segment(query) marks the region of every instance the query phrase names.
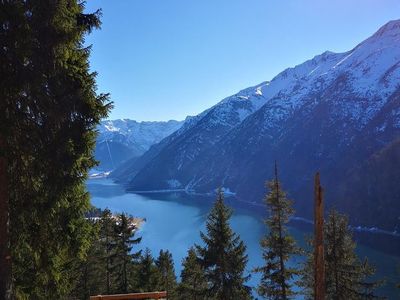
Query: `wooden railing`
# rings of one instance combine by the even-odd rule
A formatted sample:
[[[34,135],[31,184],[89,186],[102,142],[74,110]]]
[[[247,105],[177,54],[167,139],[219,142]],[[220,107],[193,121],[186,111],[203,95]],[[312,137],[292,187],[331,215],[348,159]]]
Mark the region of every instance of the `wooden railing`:
[[[165,291],[160,291],[162,292],[158,292],[138,293],[123,294],[109,295],[104,295],[90,296],[90,300],[123,300],[140,299],[144,300],[145,299],[167,299],[167,292]]]

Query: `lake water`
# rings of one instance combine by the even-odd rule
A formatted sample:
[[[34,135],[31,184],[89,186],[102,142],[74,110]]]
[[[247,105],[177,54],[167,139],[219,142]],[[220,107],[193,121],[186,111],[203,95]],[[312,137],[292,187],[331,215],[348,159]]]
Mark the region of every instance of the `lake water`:
[[[205,230],[205,220],[214,199],[204,196],[193,196],[182,193],[163,193],[141,194],[126,193],[122,187],[108,179],[90,179],[87,183],[93,205],[102,209],[107,208],[114,212],[125,212],[135,216],[146,218],[146,222],[142,226],[137,235],[142,237],[142,241],[137,249],[149,248],[156,258],[161,249],[167,249],[172,253],[178,278],[181,270],[181,262],[186,255],[188,249],[196,243],[201,244],[199,232]],[[232,229],[239,234],[246,245],[249,258],[247,269],[248,273],[255,267],[263,264],[259,242],[266,230],[262,220],[261,213],[248,208],[245,204],[239,203],[232,198],[227,198],[225,202],[235,210],[231,222]],[[394,283],[400,281],[396,268],[400,266],[400,257],[392,256],[359,244],[358,251],[360,257],[368,256],[370,262],[377,266],[377,278],[386,277],[387,285],[379,290],[390,299],[400,299],[400,290],[394,289]],[[305,246],[305,237],[311,233],[294,228],[290,228],[290,232],[296,239],[300,246]],[[252,274],[249,286],[256,286],[260,276]],[[303,259],[299,257],[291,260],[289,264],[297,264]]]

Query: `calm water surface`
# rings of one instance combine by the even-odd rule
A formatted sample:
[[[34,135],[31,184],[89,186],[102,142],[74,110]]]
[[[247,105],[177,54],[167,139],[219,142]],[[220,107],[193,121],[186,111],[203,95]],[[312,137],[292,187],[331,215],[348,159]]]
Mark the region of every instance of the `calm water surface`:
[[[152,252],[153,256],[157,257],[160,249],[168,249],[172,254],[174,259],[176,272],[179,278],[182,260],[186,255],[188,249],[196,243],[202,244],[199,233],[201,231],[205,231],[205,219],[214,199],[203,196],[192,196],[181,193],[134,194],[125,192],[121,186],[107,179],[90,179],[87,183],[93,205],[102,209],[107,208],[114,212],[126,212],[134,216],[143,217],[147,219],[138,232],[138,236],[142,236],[142,242],[138,245],[138,249],[144,249],[148,247]],[[232,229],[239,234],[246,245],[249,258],[247,269],[249,273],[254,267],[262,265],[261,250],[259,244],[259,240],[266,231],[262,221],[262,214],[248,209],[242,204],[238,203],[232,199],[227,198],[225,202],[235,210],[231,222]],[[359,244],[358,251],[361,257],[368,256],[370,262],[377,266],[377,277],[387,279],[388,284],[379,290],[391,299],[400,299],[400,294],[394,287],[394,282],[400,282],[400,278],[395,267],[400,266],[400,258],[388,255]],[[309,233],[290,227],[290,231],[300,246],[305,246],[304,239]],[[256,286],[260,276],[252,274],[249,285]],[[299,257],[293,259],[290,263],[295,265],[303,259]]]

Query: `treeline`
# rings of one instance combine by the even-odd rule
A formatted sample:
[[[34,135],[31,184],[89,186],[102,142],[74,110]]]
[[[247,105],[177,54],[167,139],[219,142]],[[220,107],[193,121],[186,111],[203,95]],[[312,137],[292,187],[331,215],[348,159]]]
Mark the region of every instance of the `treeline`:
[[[122,213],[113,217],[109,210],[105,210],[98,221],[92,224],[99,229],[85,263],[78,268],[79,278],[74,291],[76,298],[87,299],[88,295],[159,291],[164,290],[168,292],[168,299],[252,299],[252,289],[247,283],[251,276],[246,270],[248,259],[245,244],[228,224],[233,211],[225,205],[223,192],[219,189],[217,198],[207,218],[205,232],[199,232],[203,245],[192,245],[182,263],[182,268],[179,284],[176,277],[171,253],[166,250],[159,253],[155,259],[147,248],[143,253],[136,250],[141,238],[134,238],[137,227],[132,218]],[[300,249],[288,231],[287,225],[294,212],[292,205],[282,188],[276,171],[274,179],[267,183],[268,193],[265,198],[268,216],[265,220],[266,233],[260,242],[264,264],[251,271],[262,275],[255,292],[263,299],[292,299],[296,296],[302,295],[306,299],[315,299],[314,252],[314,241],[310,237],[307,249]],[[375,290],[385,282],[370,279],[375,271],[366,258],[361,260],[355,253],[356,245],[349,229],[347,217],[333,209],[329,213],[323,227],[324,237],[325,291],[326,299],[385,299],[376,295]],[[297,256],[305,256],[304,262],[296,265],[288,261]]]
[[[100,217],[88,218],[94,229],[92,245],[85,259],[76,269],[76,280],[73,291],[70,296],[75,299],[88,299],[90,295],[130,293],[135,292],[168,291],[168,299],[251,299],[251,288],[245,285],[249,277],[244,275],[247,262],[246,248],[239,236],[232,231],[228,222],[233,211],[224,205],[222,191],[220,191],[216,202],[207,219],[206,233],[200,233],[205,246],[195,245],[189,249],[187,257],[183,260],[182,265],[181,279],[179,285],[175,273],[174,264],[171,253],[167,250],[162,250],[155,259],[149,249],[142,251],[133,248],[142,240],[135,237],[138,227],[133,218],[123,213],[114,215],[107,209],[102,212]]]
[[[114,215],[106,208],[99,216],[88,218],[94,229],[90,248],[86,257],[82,263],[76,267],[76,279],[75,286],[71,294],[71,298],[82,299],[88,299],[90,295],[109,294],[116,294],[132,292],[143,292],[159,290],[169,290],[174,291],[176,286],[176,281],[174,268],[171,254],[167,251],[160,251],[159,255],[155,260],[147,248],[144,252],[133,249],[141,240],[141,238],[135,238],[135,234],[138,228],[137,219],[129,216],[123,213]]]

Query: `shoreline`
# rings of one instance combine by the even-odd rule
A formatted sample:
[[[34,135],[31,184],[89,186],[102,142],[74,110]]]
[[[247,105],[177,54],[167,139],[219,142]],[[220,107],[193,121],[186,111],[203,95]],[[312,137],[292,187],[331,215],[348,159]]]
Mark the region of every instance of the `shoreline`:
[[[390,236],[396,238],[400,238],[400,233],[396,231],[385,230],[375,226],[371,227],[358,225],[349,225],[349,229],[355,232],[363,232],[377,235],[377,234]],[[212,193],[201,193],[189,191],[185,189],[169,189],[142,191],[138,191],[126,189],[127,192],[137,194],[147,194],[166,193],[183,192],[189,195],[208,196],[212,196]],[[246,201],[236,198],[236,195],[233,193],[228,193],[225,197],[234,197],[236,201],[250,205],[254,207],[265,207],[265,205],[261,203]],[[297,221],[309,224],[314,224],[313,220],[298,216],[295,216],[290,219],[290,221]]]
[[[149,190],[131,190],[125,187],[123,184],[117,183],[111,178],[109,176],[110,172],[103,172],[104,176],[93,176],[88,179],[106,179],[111,180],[114,184],[119,184],[124,188],[127,193],[139,194],[176,193],[184,193],[188,195],[201,196],[211,196],[214,194],[210,192],[206,193],[200,193],[193,190],[185,189],[171,189]],[[365,233],[376,235],[380,235],[389,236],[395,238],[400,238],[400,233],[395,230],[393,231],[382,229],[376,226],[370,227],[358,225],[349,225],[349,229],[354,232]],[[235,198],[235,200],[241,203],[247,204],[253,207],[265,207],[265,205],[261,203],[254,202],[242,200],[236,197],[236,194],[230,192],[225,195],[228,198]],[[290,221],[296,221],[304,223],[311,225],[313,224],[313,220],[298,216],[293,216]]]

